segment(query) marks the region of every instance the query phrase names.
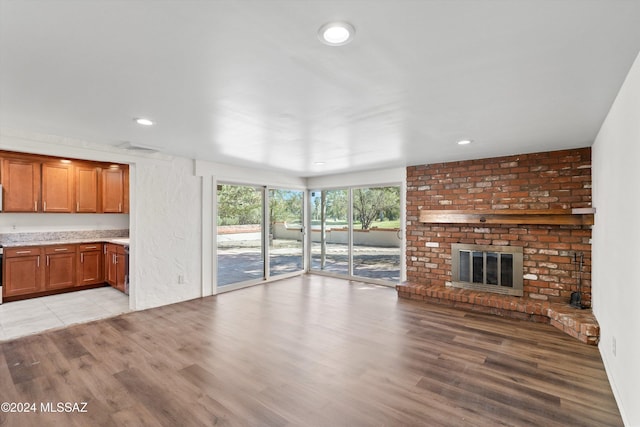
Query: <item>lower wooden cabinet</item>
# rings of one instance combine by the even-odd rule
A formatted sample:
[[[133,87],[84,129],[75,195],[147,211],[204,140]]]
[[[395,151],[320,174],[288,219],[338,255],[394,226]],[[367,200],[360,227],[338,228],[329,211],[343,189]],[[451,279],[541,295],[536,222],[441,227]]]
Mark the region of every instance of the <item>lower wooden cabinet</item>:
[[[125,293],[125,283],[127,270],[125,250],[124,246],[115,244],[108,243],[106,245],[105,270],[105,278],[106,282],[115,288]]]
[[[33,246],[5,248],[3,256],[3,285],[2,289],[3,297],[20,299],[32,295],[36,296],[91,285],[99,285],[106,282],[122,292],[126,292],[127,261],[125,247],[121,245],[113,244],[94,243],[90,244],[80,244]]]
[[[103,254],[103,243],[96,243],[94,244],[84,244],[78,245],[77,266],[78,264],[76,286],[80,286],[103,283],[104,281]]]
[[[76,269],[76,245],[57,245],[43,247],[45,254],[45,269],[44,290],[58,290],[72,287],[75,285]]]
[[[11,297],[32,294],[44,291],[44,271],[43,252],[40,247],[17,247],[4,249],[3,260],[4,279],[3,284],[3,297]]]

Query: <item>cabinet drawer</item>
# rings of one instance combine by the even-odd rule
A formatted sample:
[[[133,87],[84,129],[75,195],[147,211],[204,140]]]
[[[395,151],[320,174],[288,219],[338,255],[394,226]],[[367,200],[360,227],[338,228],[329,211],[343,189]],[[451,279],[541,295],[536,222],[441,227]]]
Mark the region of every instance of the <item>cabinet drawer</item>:
[[[125,247],[119,244],[109,243],[105,246],[107,246],[106,252],[113,252],[115,253],[124,255],[126,253],[125,248]]]
[[[102,249],[102,243],[93,243],[91,244],[80,244],[79,243],[78,248],[80,252],[93,251],[101,251]]]
[[[44,247],[45,251],[45,254],[50,255],[50,254],[69,253],[75,253],[76,251],[76,245],[70,244],[72,245],[58,245],[46,246]]]
[[[40,255],[41,253],[41,248],[38,246],[34,246],[30,247],[24,247],[4,248],[4,257],[7,258]]]

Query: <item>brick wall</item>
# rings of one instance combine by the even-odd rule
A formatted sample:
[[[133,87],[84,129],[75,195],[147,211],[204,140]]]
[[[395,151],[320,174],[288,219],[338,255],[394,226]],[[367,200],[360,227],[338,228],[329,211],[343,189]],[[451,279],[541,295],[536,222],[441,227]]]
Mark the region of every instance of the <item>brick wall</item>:
[[[591,148],[538,153],[486,159],[414,166],[407,167],[407,278],[409,282],[427,284],[444,284],[451,280],[451,243],[506,245],[522,246],[524,251],[524,295],[531,298],[556,302],[567,302],[578,283],[577,265],[574,261],[574,252],[584,253],[582,277],[583,302],[589,304],[591,295],[591,230],[590,226],[450,224],[422,224],[418,220],[420,210],[455,209],[463,210],[480,209],[543,209],[591,207]]]

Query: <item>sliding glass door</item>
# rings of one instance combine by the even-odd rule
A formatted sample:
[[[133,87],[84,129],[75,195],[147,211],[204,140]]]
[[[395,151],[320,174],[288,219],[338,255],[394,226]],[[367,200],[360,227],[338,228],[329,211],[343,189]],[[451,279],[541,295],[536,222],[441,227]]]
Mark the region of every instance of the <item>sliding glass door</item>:
[[[400,225],[400,187],[396,186],[387,187],[359,188],[353,190],[353,223],[354,227],[353,240],[353,275],[361,277],[391,281],[396,283],[400,281],[402,235]]]
[[[357,278],[365,278],[369,281],[387,284],[394,284],[401,281],[403,236],[401,226],[401,213],[400,186],[319,190],[310,192],[311,230],[311,271]]]
[[[349,191],[344,189],[330,190],[314,191],[310,192],[311,210],[311,269],[343,275],[349,275],[349,240],[350,236],[349,227]]]
[[[304,194],[303,190],[275,189],[255,186],[228,184],[219,184],[217,190],[217,286],[230,289],[266,280],[271,277],[299,273],[304,270]]]
[[[289,273],[300,272],[304,269],[304,224],[303,220],[304,202],[304,192],[300,190],[270,189],[268,193],[269,197],[269,217],[270,221],[269,234],[269,276],[275,276]]]
[[[221,184],[217,188],[218,211],[217,224],[217,280],[218,286],[225,286],[236,283],[262,279],[264,275],[263,222],[263,213],[264,193],[263,188],[249,186]]]

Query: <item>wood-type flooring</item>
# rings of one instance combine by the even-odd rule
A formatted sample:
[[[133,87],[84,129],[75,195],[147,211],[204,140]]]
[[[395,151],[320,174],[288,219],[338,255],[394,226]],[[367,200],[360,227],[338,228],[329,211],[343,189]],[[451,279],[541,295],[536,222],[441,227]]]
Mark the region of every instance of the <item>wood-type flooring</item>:
[[[31,406],[36,412],[0,412],[0,426],[459,426],[614,426],[623,425],[596,347],[585,345],[548,325],[523,322],[397,299],[395,289],[313,275],[306,275],[228,293],[82,324],[0,343],[0,401]]]

